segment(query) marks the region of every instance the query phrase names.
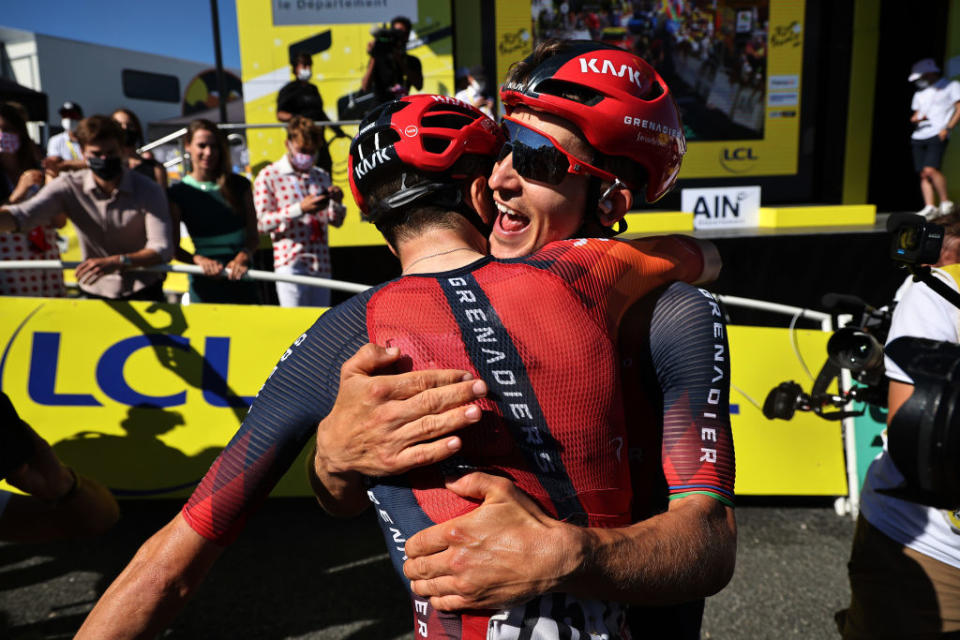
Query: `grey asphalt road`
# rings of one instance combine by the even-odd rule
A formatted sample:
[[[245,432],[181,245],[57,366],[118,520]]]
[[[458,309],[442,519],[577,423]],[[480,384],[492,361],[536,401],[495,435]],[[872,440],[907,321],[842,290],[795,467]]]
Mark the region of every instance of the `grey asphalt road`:
[[[252,519],[243,535],[220,559],[202,587],[163,638],[232,638],[336,640],[412,639],[410,608],[392,571],[379,530],[370,515],[347,521],[329,519],[309,499],[273,499]],[[854,528],[849,517],[838,517],[827,502],[797,506],[745,504],[738,507],[739,550],[736,574],[727,588],[707,601],[701,637],[713,639],[836,638],[833,613],[845,606],[849,595],[844,569]],[[70,639],[97,598],[149,535],[176,514],[179,502],[124,502],[122,520],[113,531],[96,540],[54,544],[0,544],[0,638],[13,640]]]

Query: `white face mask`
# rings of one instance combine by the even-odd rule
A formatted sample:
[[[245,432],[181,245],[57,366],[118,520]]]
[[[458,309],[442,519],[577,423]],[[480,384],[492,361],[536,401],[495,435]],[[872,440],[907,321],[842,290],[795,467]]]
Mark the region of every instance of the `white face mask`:
[[[61,121],[61,125],[65,131],[74,132],[80,122],[77,119],[63,118]]]
[[[301,68],[297,73],[297,77],[299,80],[306,81],[311,79],[312,75],[312,68]]]
[[[929,87],[931,83],[929,80],[921,78],[915,81],[915,86],[921,90]]]
[[[483,87],[479,82],[475,80],[471,80],[470,85],[473,90],[478,93],[482,93]]]

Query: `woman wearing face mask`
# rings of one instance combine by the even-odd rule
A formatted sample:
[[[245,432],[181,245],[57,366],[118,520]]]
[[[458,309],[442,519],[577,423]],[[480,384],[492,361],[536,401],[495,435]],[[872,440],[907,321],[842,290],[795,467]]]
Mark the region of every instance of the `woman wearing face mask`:
[[[15,106],[5,103],[0,105],[0,204],[14,204],[26,201],[36,193],[44,183],[44,175],[40,168],[38,150],[29,136],[22,116]],[[54,222],[55,226],[41,226],[24,233],[0,234],[0,260],[60,260],[55,227],[63,227],[67,218],[61,213]],[[65,291],[62,271],[18,270],[14,271],[0,271],[0,295],[47,296],[63,296]]]
[[[190,276],[190,302],[249,304],[259,304],[255,282],[239,280],[249,267],[252,255],[259,243],[256,218],[249,180],[231,172],[226,139],[212,122],[198,118],[189,124],[186,136],[186,150],[189,156],[191,169],[181,182],[174,185],[168,190],[176,251],[175,256],[179,261],[200,266],[206,277]],[[195,252],[191,253],[179,246],[179,222],[184,223],[195,246]]]
[[[287,125],[286,155],[260,172],[255,180],[254,193],[260,233],[270,233],[274,248],[274,272],[330,278],[331,272],[327,232],[328,225],[338,226],[342,224],[346,210],[342,203],[343,194],[340,188],[332,185],[330,175],[315,165],[317,154],[322,138],[319,128],[307,118],[296,116]],[[281,306],[329,306],[330,294],[328,289],[311,286],[277,282],[277,294]]]
[[[119,108],[110,116],[122,127],[124,134],[124,143],[122,147],[122,156],[128,168],[149,178],[166,188],[168,183],[166,171],[162,165],[155,160],[146,158],[139,155],[136,150],[144,144],[143,132],[139,119],[131,110],[124,108]]]

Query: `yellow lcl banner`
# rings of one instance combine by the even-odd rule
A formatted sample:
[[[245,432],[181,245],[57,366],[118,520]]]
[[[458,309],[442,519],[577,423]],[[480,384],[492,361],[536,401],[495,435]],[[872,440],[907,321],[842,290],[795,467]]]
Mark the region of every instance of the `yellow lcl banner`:
[[[170,497],[187,495],[240,425],[249,404],[285,350],[317,319],[320,309],[196,304],[185,306],[141,302],[107,303],[103,301],[6,297],[0,300],[0,385],[22,417],[43,435],[65,462],[127,497]],[[790,421],[768,422],[754,403],[761,404],[767,392],[781,380],[805,380],[804,370],[792,351],[790,332],[784,329],[731,326],[729,330],[732,369],[731,416],[737,461],[737,493],[745,495],[846,495],[843,447],[839,424],[801,413]],[[811,366],[822,363],[829,333],[799,329],[796,333],[797,349]],[[273,495],[308,495],[303,464],[299,462],[288,472]]]

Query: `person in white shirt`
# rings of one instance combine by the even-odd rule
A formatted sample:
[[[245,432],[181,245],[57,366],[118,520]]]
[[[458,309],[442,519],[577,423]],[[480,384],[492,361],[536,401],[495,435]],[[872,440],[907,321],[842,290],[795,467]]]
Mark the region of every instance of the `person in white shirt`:
[[[960,632],[960,511],[946,511],[886,495],[882,490],[896,488],[905,481],[888,452],[885,430],[882,451],[869,466],[862,491],[859,515],[848,570],[851,589],[850,608],[836,616],[844,639],[953,637]],[[887,344],[902,336],[919,337],[956,344],[960,342],[960,310],[922,282],[910,282],[894,311]],[[960,215],[955,213],[933,220],[945,227],[943,247],[932,274],[956,291],[960,289]],[[889,381],[887,425],[913,392],[913,380],[887,356],[885,363]]]
[[[960,120],[960,109],[956,108],[960,100],[960,83],[940,77],[940,70],[933,59],[927,58],[915,63],[908,78],[918,88],[912,99],[912,112],[911,121],[916,126],[912,136],[914,168],[920,176],[920,184],[925,206],[919,213],[929,219],[954,212],[954,203],[949,199],[945,177],[940,169],[942,157],[945,150],[950,132]],[[935,203],[935,195],[940,201],[939,207]]]
[[[327,229],[329,224],[338,228],[343,222],[346,210],[342,204],[343,192],[339,187],[333,185],[329,174],[315,165],[322,133],[311,119],[295,115],[287,125],[287,153],[279,160],[269,165],[257,175],[254,185],[254,199],[260,233],[270,233],[274,252],[274,271],[279,274],[302,275],[329,278],[331,274]],[[277,294],[281,306],[330,306],[330,290],[314,286],[277,282]]]
[[[457,72],[457,90],[455,98],[475,107],[489,117],[494,118],[493,110],[494,100],[486,94],[486,82],[482,66],[468,69],[464,68]]]
[[[47,143],[47,156],[43,161],[43,166],[46,172],[52,177],[56,177],[62,171],[72,171],[86,168],[86,163],[83,157],[83,153],[75,132],[80,122],[83,118],[83,111],[79,104],[67,100],[61,107],[59,111],[63,132],[52,136]]]

